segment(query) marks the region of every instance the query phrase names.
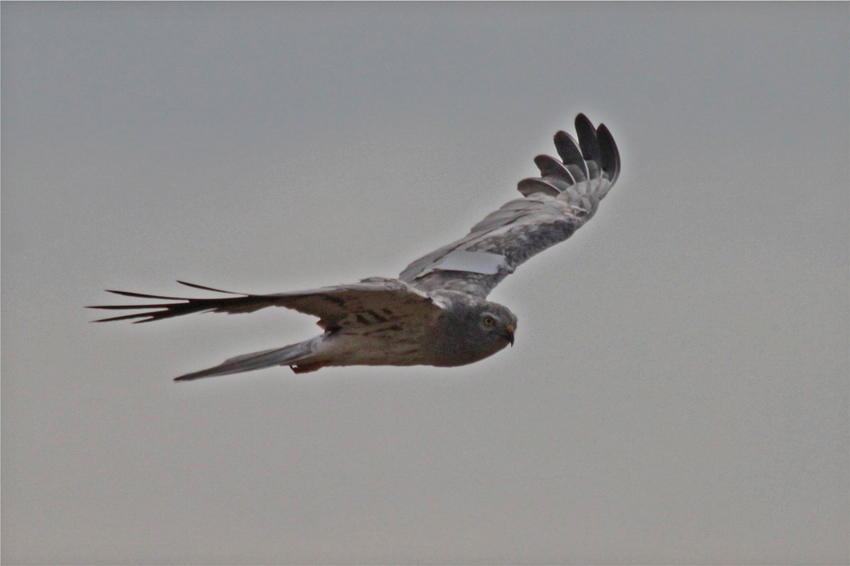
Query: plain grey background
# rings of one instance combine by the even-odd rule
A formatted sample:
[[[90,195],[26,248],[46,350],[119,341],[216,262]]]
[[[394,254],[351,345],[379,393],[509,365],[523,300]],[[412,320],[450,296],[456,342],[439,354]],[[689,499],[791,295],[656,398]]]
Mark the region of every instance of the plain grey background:
[[[2,7],[2,557],[6,564],[71,563],[556,563],[847,564],[848,548],[848,4],[487,4],[4,3]],[[310,317],[276,308],[247,316],[200,315],[147,325],[87,323],[99,314],[81,307],[118,301],[105,288],[183,294],[175,278],[238,291],[275,292],[395,275],[411,260],[466,233],[482,216],[517,195],[515,182],[537,173],[531,158],[552,152],[554,131],[571,128],[577,111],[609,126],[622,150],[623,174],[593,220],[568,241],[526,263],[490,295],[520,316],[516,346],[464,368],[341,368],[296,377],[287,367],[178,385],[170,378],[248,352],[295,342],[318,332]]]

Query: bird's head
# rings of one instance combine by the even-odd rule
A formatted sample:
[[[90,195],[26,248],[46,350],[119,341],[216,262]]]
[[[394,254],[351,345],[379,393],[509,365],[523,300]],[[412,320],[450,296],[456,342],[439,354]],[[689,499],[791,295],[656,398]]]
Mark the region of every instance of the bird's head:
[[[514,334],[517,324],[517,318],[510,310],[503,306],[496,303],[486,302],[486,304],[480,306],[477,313],[479,324],[481,328],[482,334],[492,340],[499,341],[504,341],[513,345],[514,341]]]
[[[445,363],[440,365],[464,365],[489,357],[514,342],[514,335],[517,325],[517,317],[507,308],[499,304],[475,298],[464,298],[460,300],[452,300],[442,318],[442,338],[439,345],[440,353],[445,355]]]

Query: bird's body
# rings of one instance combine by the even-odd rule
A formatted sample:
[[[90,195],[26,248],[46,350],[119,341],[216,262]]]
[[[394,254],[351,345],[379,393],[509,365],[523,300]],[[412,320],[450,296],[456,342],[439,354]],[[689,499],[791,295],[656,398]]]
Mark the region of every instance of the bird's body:
[[[518,188],[525,198],[512,200],[474,226],[468,235],[413,262],[396,279],[371,278],[355,283],[300,292],[263,295],[238,294],[187,283],[183,285],[236,296],[204,299],[159,296],[119,291],[110,291],[124,296],[171,301],[166,303],[96,306],[108,310],[151,309],[145,312],[109,318],[102,321],[129,319],[145,322],[198,312],[248,313],[270,306],[281,306],[317,316],[325,333],[300,343],[228,359],[221,365],[175,378],[180,381],[254,370],[272,366],[289,365],[296,373],[311,372],[326,366],[375,365],[452,367],[477,362],[512,344],[517,318],[507,307],[486,300],[486,296],[500,281],[530,257],[567,238],[594,214],[601,199],[606,195],[619,173],[619,154],[609,131],[601,124],[597,131],[582,113],[575,118],[579,143],[563,131],[554,136],[561,161],[544,155],[534,159],[543,177],[522,180]]]
[[[387,309],[373,320],[369,313],[362,314],[356,325],[326,331],[315,345],[309,360],[298,364],[299,371],[310,371],[326,365],[394,365],[398,366],[425,365],[448,367],[464,365],[481,360],[497,352],[512,342],[517,318],[504,307],[490,302],[480,305],[472,305],[467,297],[457,294],[453,296],[438,297],[434,310],[423,317],[406,321],[405,316]],[[471,327],[475,324],[481,324],[481,332],[473,333],[468,332],[458,333],[454,329]],[[492,331],[483,322],[485,316],[490,316],[494,322]]]

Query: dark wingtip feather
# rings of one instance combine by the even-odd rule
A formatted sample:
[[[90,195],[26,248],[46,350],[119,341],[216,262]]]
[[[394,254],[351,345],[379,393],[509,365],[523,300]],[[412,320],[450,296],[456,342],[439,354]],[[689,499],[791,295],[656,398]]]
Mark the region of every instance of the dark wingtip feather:
[[[102,319],[94,322],[101,322],[134,319],[136,323],[167,319],[178,316],[209,311],[231,313],[251,312],[274,304],[274,300],[270,300],[266,297],[235,293],[180,281],[183,285],[204,290],[239,296],[234,297],[214,298],[192,298],[163,296],[124,291],[108,290],[112,293],[133,298],[166,300],[175,302],[128,305],[102,305],[87,307],[108,310],[141,310],[145,312]]]
[[[527,178],[520,181],[517,186],[519,191],[526,197],[535,193],[544,193],[554,197],[557,197],[561,192],[557,188],[543,180],[538,178]]]
[[[540,171],[543,178],[549,176],[563,181],[571,185],[576,182],[573,176],[565,166],[564,164],[547,155],[539,155],[534,158],[535,163]]]
[[[132,297],[137,298],[154,299],[177,300],[181,300],[185,301],[185,298],[177,297],[163,296],[123,291],[113,290],[108,290],[107,288],[107,292],[124,296]],[[95,308],[101,308],[100,306]]]
[[[166,309],[175,306],[175,303],[159,303],[161,304],[150,304],[128,305],[110,305],[88,306],[84,308],[91,308],[109,310],[134,310],[154,308]],[[185,302],[188,302],[188,299],[181,299]]]
[[[134,323],[147,322],[155,319],[154,313],[135,313],[137,314],[125,315],[101,319],[90,321],[91,322],[103,322],[123,320],[127,320],[137,318],[142,318],[145,320],[140,320],[134,321]],[[91,308],[101,308],[99,307],[88,307]],[[162,311],[155,311],[158,312],[164,312]]]
[[[600,124],[597,130],[597,136],[602,156],[601,166],[608,176],[612,185],[615,182],[619,174],[620,168],[620,159],[619,152],[613,137],[609,130],[604,124]]]
[[[595,129],[589,119],[582,113],[576,115],[575,124],[576,132],[577,132],[582,155],[585,160],[592,160],[598,163],[602,161],[600,148]]]
[[[553,136],[557,151],[563,162],[566,166],[573,165],[579,169],[584,177],[583,179],[576,179],[577,183],[586,180],[588,175],[588,170],[577,141],[568,133],[564,131],[559,131]]]
[[[244,295],[244,293],[237,293],[219,289],[203,286],[196,284],[185,282],[186,281],[177,280],[178,283],[186,286],[198,289],[211,291],[221,293],[237,295]]]

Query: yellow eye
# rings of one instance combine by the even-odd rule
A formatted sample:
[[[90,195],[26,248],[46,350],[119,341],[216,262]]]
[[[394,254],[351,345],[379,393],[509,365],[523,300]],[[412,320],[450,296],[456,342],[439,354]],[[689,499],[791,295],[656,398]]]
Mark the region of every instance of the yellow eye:
[[[485,316],[483,320],[484,325],[488,326],[492,326],[495,324],[495,320],[493,317],[489,316]]]

